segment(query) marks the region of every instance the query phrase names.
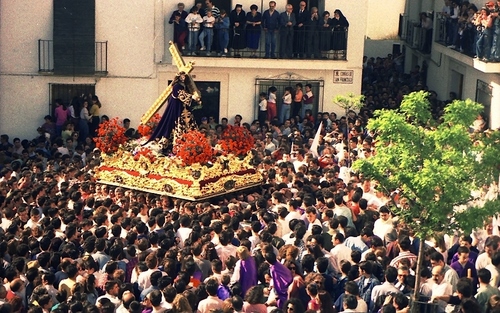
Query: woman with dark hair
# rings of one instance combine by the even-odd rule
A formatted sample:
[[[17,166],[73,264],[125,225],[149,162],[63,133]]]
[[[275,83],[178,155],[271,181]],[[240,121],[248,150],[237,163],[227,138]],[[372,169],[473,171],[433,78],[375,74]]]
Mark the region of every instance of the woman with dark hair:
[[[167,101],[167,106],[158,125],[149,139],[148,142],[157,139],[165,138],[171,140],[169,144],[173,144],[177,136],[181,135],[183,131],[186,131],[190,129],[196,129],[196,124],[189,109],[191,102],[194,97],[191,90],[189,90],[189,77],[184,72],[180,72],[175,78],[172,84],[172,91]]]
[[[283,312],[304,312],[306,311],[300,300],[296,298],[290,298],[284,303],[283,308]]]
[[[85,292],[87,296],[87,300],[90,304],[94,304],[94,306],[99,295],[96,289],[97,282],[96,278],[93,274],[89,274],[84,284],[84,292]]]
[[[325,313],[336,313],[332,299],[330,295],[327,291],[323,290],[319,290],[318,293],[317,297],[320,307],[320,312]]]
[[[347,31],[349,24],[347,20],[343,14],[338,8],[334,12],[334,16],[331,21],[333,29],[332,49],[334,50],[334,58],[337,59],[341,56],[343,60],[346,57],[345,52],[347,48]]]
[[[264,296],[263,289],[261,286],[254,286],[248,290],[245,297],[245,301],[243,305],[243,312],[254,313],[266,313],[267,311],[267,306],[262,303],[262,300]]]
[[[302,300],[304,306],[307,304],[308,298],[306,291],[306,285],[304,280],[300,273],[299,266],[294,260],[288,259],[283,264],[289,269],[293,276],[293,280],[288,289],[288,298],[297,298]]]
[[[249,56],[253,58],[257,57],[256,53],[259,47],[260,38],[261,34],[261,30],[262,16],[260,12],[258,12],[258,6],[254,4],[249,7],[251,11],[247,13],[246,18],[246,32],[247,46],[253,53]]]
[[[89,131],[90,131],[90,136],[94,137],[96,136],[96,132],[99,126],[100,118],[100,109],[102,106],[98,98],[98,96],[94,95],[93,95],[91,99],[92,99],[92,105],[90,106],[89,113],[91,117],[91,123]]]
[[[321,53],[322,58],[326,59],[327,57],[328,59],[328,52],[331,48],[331,46],[332,22],[330,18],[330,14],[328,11],[324,11],[322,15],[322,19],[318,22],[319,38],[319,46]]]

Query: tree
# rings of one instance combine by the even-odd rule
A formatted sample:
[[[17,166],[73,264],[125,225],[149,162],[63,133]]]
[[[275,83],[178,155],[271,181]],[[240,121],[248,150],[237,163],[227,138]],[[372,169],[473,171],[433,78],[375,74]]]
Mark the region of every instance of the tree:
[[[335,97],[333,101],[339,106],[344,109],[346,118],[348,118],[349,111],[356,111],[363,107],[364,105],[363,100],[364,102],[364,96],[362,95],[357,96],[352,93],[350,93],[346,95],[339,95]],[[350,155],[350,146],[348,142],[347,146],[349,155]],[[350,129],[347,129],[347,132],[348,133],[349,133]],[[348,123],[348,121],[345,122],[347,123],[346,128],[347,128]]]
[[[369,121],[368,128],[376,133],[376,154],[368,159],[355,161],[353,169],[378,182],[379,187],[389,193],[399,191],[399,196],[408,199],[409,206],[404,208],[393,207],[393,210],[403,222],[411,228],[421,240],[418,259],[416,286],[419,285],[421,265],[425,238],[438,231],[452,232],[456,229],[468,234],[475,228],[482,226],[484,219],[500,211],[498,193],[487,199],[476,194],[483,189],[496,184],[499,176],[500,154],[500,132],[469,133],[470,126],[484,107],[470,100],[455,101],[447,106],[441,124],[436,124],[431,115],[427,92],[420,91],[409,94],[403,100],[399,111],[383,110],[375,112],[375,118]],[[414,296],[419,293],[416,287]]]

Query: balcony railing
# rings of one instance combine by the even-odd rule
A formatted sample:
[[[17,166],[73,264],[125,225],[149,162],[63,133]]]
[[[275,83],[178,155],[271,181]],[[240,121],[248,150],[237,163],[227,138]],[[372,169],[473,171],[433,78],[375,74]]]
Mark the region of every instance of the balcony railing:
[[[477,31],[475,26],[471,24],[462,24],[452,23],[450,19],[447,19],[442,13],[438,13],[435,28],[435,42],[441,44],[471,57],[473,57],[476,53],[476,45],[475,41],[477,37]]]
[[[320,29],[322,28],[309,29],[305,27],[303,30],[293,30],[290,35],[282,30],[272,33],[268,33],[260,29],[255,31],[247,30],[243,33],[239,34],[232,31],[228,31],[229,43],[227,46],[227,52],[220,48],[220,34],[221,30],[214,29],[213,39],[211,42],[211,49],[207,37],[202,40],[205,49],[203,49],[199,39],[201,32],[197,36],[190,39],[188,34],[185,40],[185,48],[181,50],[184,55],[188,55],[202,57],[219,57],[252,58],[290,59],[297,58],[342,60],[347,60],[348,29],[334,30],[330,28]],[[190,40],[195,43],[190,46]]]
[[[400,38],[406,42],[408,46],[414,49],[418,50],[423,53],[430,53],[431,46],[432,40],[432,30],[429,31],[421,27],[421,23],[418,21],[408,19],[410,18],[406,15],[400,15],[400,23],[399,34]]]
[[[54,72],[54,55],[53,40],[46,40],[38,39],[38,54],[39,72],[43,72],[50,73]],[[102,42],[95,42],[95,67],[94,71],[96,75],[103,75],[107,74],[107,47],[108,41]]]

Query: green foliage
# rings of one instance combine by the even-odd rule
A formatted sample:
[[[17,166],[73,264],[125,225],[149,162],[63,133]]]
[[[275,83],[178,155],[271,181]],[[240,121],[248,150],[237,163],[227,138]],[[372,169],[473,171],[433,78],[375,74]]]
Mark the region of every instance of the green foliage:
[[[344,96],[342,95],[339,95],[334,98],[334,102],[342,108],[347,111],[352,110],[358,110],[363,106],[364,96],[362,95],[357,96],[352,93],[350,93]]]
[[[482,106],[470,100],[456,101],[445,108],[443,123],[436,125],[432,119],[426,92],[416,92],[405,96],[399,111],[381,110],[376,113],[376,117],[368,122],[368,128],[377,133],[376,144],[376,153],[372,158],[355,161],[353,169],[361,172],[366,176],[378,181],[380,186],[387,192],[399,189],[401,196],[409,200],[409,208],[403,209],[393,208],[402,220],[416,231],[418,236],[424,237],[438,231],[452,231],[458,228],[467,231],[480,226],[485,218],[499,211],[498,200],[492,201],[480,208],[471,208],[472,192],[480,189],[498,179],[500,163],[500,135],[498,131],[487,133],[469,133],[469,128],[476,117],[482,110]],[[469,208],[465,210],[457,210],[458,206],[467,204]]]

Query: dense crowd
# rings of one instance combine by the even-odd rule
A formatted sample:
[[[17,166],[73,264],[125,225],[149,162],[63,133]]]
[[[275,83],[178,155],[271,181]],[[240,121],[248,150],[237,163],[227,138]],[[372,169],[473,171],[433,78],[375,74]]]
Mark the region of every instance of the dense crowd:
[[[59,102],[54,124],[50,115],[39,129],[40,136],[31,141],[0,135],[0,206],[1,210],[0,255],[4,265],[0,268],[0,313],[23,312],[37,313],[214,312],[408,312],[410,295],[417,288],[420,302],[439,312],[500,312],[500,259],[498,229],[490,220],[472,234],[460,234],[454,237],[439,233],[431,238],[419,238],[391,212],[391,207],[409,205],[406,199],[382,190],[377,183],[348,170],[356,158],[368,158],[375,154],[374,135],[365,125],[376,109],[398,107],[404,94],[425,88],[425,78],[420,68],[404,75],[401,56],[390,55],[384,58],[365,58],[363,80],[365,105],[358,114],[353,111],[339,118],[335,113],[320,112],[314,117],[309,108],[288,118],[262,116],[262,122],[245,123],[238,114],[231,123],[248,128],[255,137],[254,163],[264,177],[262,187],[214,198],[207,202],[192,202],[99,184],[93,179],[93,171],[100,161],[100,151],[94,148],[92,138],[98,125],[100,103],[96,96],[81,96],[68,107]],[[204,118],[199,126],[210,136],[216,136],[230,121]],[[310,151],[312,140],[321,120],[324,127],[316,158]],[[424,239],[425,245],[423,270],[417,274],[415,267],[419,245]],[[297,91],[287,89],[296,105],[304,105],[304,93],[295,98]],[[82,114],[85,124],[74,114],[87,108],[90,101],[93,114]],[[442,107],[435,94],[431,101],[438,117]],[[76,125],[90,126],[88,136],[81,137],[82,129]],[[130,136],[134,133],[127,118],[124,122]],[[416,274],[421,276],[421,285],[415,286]],[[477,122],[478,132],[486,124]]]
[[[203,1],[199,1],[187,12],[184,3],[178,3],[178,9],[173,12],[169,20],[174,27],[174,41],[182,52],[188,55],[198,55],[211,56],[213,52],[220,56],[226,56],[231,54],[235,57],[241,57],[244,52],[248,52],[247,57],[282,58],[324,58],[345,59],[345,52],[347,45],[347,31],[349,23],[340,10],[336,9],[332,15],[329,11],[319,12],[317,7],[308,8],[305,0],[300,2],[299,7],[295,8],[291,4],[287,4],[284,12],[278,12],[275,1],[269,1],[269,8],[259,11],[259,7],[254,4],[247,8],[247,14],[241,4],[236,4],[234,9],[230,12],[218,8],[212,0],[207,0],[203,8]],[[264,34],[265,48],[260,47],[261,35]],[[264,56],[259,52],[265,50]]]
[[[500,62],[500,20],[499,16],[500,8],[500,1],[489,1],[485,3],[483,7],[479,8],[473,3],[468,1],[454,0],[445,0],[441,13],[442,18],[446,29],[445,40],[449,48],[455,49],[486,62]],[[422,26],[427,25],[430,18],[425,14],[421,15]]]

